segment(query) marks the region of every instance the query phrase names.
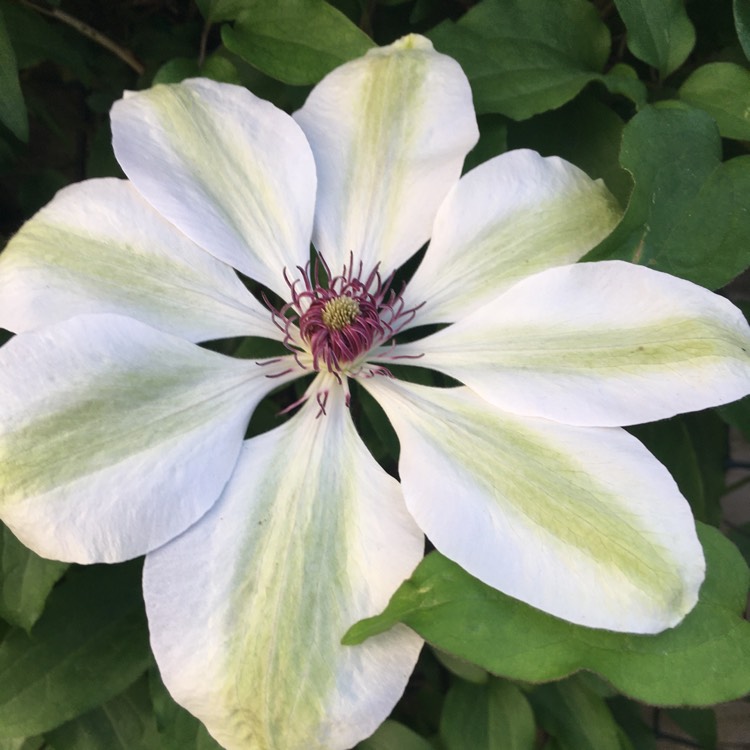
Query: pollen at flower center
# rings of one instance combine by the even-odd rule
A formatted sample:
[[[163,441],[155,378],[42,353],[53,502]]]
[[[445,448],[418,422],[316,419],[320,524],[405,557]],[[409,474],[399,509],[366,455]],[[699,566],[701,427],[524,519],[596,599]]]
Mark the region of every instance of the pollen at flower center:
[[[326,302],[321,313],[321,318],[326,327],[335,331],[339,331],[352,324],[358,316],[360,312],[360,305],[358,301],[348,296],[341,296],[330,299]]]
[[[274,322],[285,334],[284,343],[292,352],[301,367],[335,374],[338,379],[341,374],[355,377],[360,374],[367,356],[392,340],[394,335],[413,319],[419,305],[410,308],[404,304],[402,292],[392,289],[393,274],[383,281],[376,265],[368,274],[350,255],[350,261],[337,276],[321,258],[311,270],[310,265],[298,269],[302,274],[301,279],[291,280],[285,275],[292,300],[278,311],[274,311]]]

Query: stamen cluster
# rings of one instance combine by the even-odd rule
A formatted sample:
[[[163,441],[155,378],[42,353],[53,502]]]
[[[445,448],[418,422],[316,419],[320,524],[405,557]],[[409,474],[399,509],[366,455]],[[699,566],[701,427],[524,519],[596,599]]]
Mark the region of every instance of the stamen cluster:
[[[339,377],[339,373],[355,375],[368,352],[392,338],[404,325],[412,320],[418,308],[406,309],[403,299],[403,287],[397,292],[390,288],[393,280],[393,273],[383,282],[377,265],[365,278],[361,261],[355,273],[352,256],[340,275],[333,276],[323,259],[316,262],[312,275],[309,263],[305,268],[299,268],[302,278],[292,281],[284,274],[291,293],[291,301],[274,314],[274,322],[285,334],[284,344],[294,353],[299,365],[305,368],[307,359],[315,371],[327,370]]]

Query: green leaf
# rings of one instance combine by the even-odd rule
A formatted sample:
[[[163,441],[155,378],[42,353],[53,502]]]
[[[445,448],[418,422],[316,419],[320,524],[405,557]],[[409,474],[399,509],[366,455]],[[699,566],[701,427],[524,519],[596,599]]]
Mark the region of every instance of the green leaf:
[[[216,81],[241,85],[241,80],[235,64],[221,54],[215,53],[206,58],[201,69],[200,75]]]
[[[707,113],[672,102],[659,107],[647,107],[632,119],[624,129],[620,162],[633,176],[635,184],[625,215],[612,234],[588,255],[584,260],[623,259],[677,275],[712,289],[724,286],[750,264],[750,213],[747,209],[747,197],[750,192],[750,157],[743,156],[721,163],[721,139],[713,120]]]
[[[28,736],[52,729],[120,693],[145,671],[150,660],[147,632],[140,588],[140,564],[113,566],[95,566],[69,571],[64,582],[53,590],[43,614],[29,636],[21,630],[11,631],[0,644],[0,737]]]
[[[457,681],[450,689],[446,696],[440,724],[440,735],[447,750],[530,750],[534,745],[536,729],[533,713],[526,697],[517,687],[508,681],[492,678],[487,684],[479,685]]]
[[[42,750],[45,744],[45,741],[43,737],[39,736],[39,737],[11,739],[0,739],[0,750]]]
[[[215,4],[216,0],[195,0],[195,3],[199,10],[202,16],[207,20],[209,20],[212,7]]]
[[[38,168],[35,172],[33,179],[28,179],[17,187],[17,199],[25,214],[29,216],[34,213],[51,200],[57,192],[68,184],[69,180],[63,173],[55,169]]]
[[[507,678],[532,682],[552,681],[583,669],[597,673],[624,694],[654,705],[707,705],[736,698],[750,691],[750,625],[739,613],[744,611],[750,573],[737,549],[716,530],[699,524],[699,535],[704,547],[708,568],[699,603],[678,627],[653,636],[624,634],[586,628],[557,619],[486,586],[438,553],[429,554],[394,595],[384,613],[353,625],[344,638],[345,644],[356,644],[403,621],[434,646]]]
[[[611,68],[601,80],[606,85],[610,92],[623,95],[628,98],[640,108],[646,104],[647,100],[647,92],[646,85],[640,80],[636,71],[630,66],[622,63],[618,63]]]
[[[750,0],[733,0],[733,10],[736,30],[741,46],[747,58],[750,59]]]
[[[0,121],[18,138],[24,142],[28,141],[28,117],[25,103],[21,89],[17,71],[16,58],[2,12],[0,9]]]
[[[237,17],[257,4],[257,0],[202,0],[201,4],[204,8],[203,15],[211,22],[235,20]]]
[[[90,41],[67,26],[47,21],[39,14],[16,2],[1,0],[0,9],[5,18],[9,35],[13,42],[19,70],[32,67],[43,61],[50,61],[73,73],[85,85],[91,84],[92,76],[87,59]]]
[[[644,719],[643,707],[639,704],[623,697],[619,696],[609,700],[608,704],[613,716],[629,740],[632,748],[636,750],[657,750],[655,737],[651,727],[647,725]]]
[[[699,742],[701,747],[705,750],[716,750],[717,738],[717,723],[715,711],[711,709],[697,709],[671,708],[666,710],[672,720],[682,729]]]
[[[255,0],[249,9],[241,14],[233,27],[222,27],[222,40],[227,48],[268,75],[289,84],[304,85],[317,83],[323,76],[344,62],[362,55],[374,45],[371,39],[338,10],[322,0],[278,0],[272,3]]]
[[[560,106],[574,97],[590,81],[604,79],[600,74],[609,54],[610,35],[592,4],[583,0],[483,0],[470,10],[456,23],[446,21],[428,33],[438,50],[458,59],[472,85],[475,105],[479,113],[495,112],[520,120]]]
[[[750,71],[734,63],[718,62],[702,66],[693,72],[679,89],[679,97],[684,101],[707,112],[715,119],[722,137],[744,140],[750,140]]]
[[[468,171],[490,159],[506,151],[508,130],[506,118],[499,115],[488,114],[477,117],[480,134],[479,141],[467,156],[464,165],[464,173]]]
[[[743,555],[749,566],[750,564],[750,522],[731,527],[728,533],[728,536],[737,547]]]
[[[200,76],[200,67],[196,58],[182,57],[178,57],[167,61],[157,70],[152,81],[152,85],[177,83],[188,78]]]
[[[567,750],[620,750],[621,744],[617,725],[604,699],[595,692],[578,675],[561,682],[538,687],[529,695],[535,712],[542,727],[551,735],[557,739],[559,748]]]
[[[433,750],[433,746],[425,739],[402,724],[391,720],[386,720],[373,735],[356,746],[356,750]]]
[[[221,82],[239,84],[240,80],[235,66],[231,61],[220,55],[215,54],[208,57],[201,67],[196,58],[184,57],[176,57],[163,64],[154,75],[152,85],[176,83],[189,78],[201,76]]]
[[[722,419],[728,424],[736,428],[744,435],[747,440],[750,440],[750,396],[747,396],[742,399],[730,404],[719,407],[718,412]]]
[[[433,649],[434,655],[440,664],[453,674],[465,681],[470,683],[483,685],[489,681],[490,675],[483,669],[471,663],[455,657],[455,656]]]
[[[619,165],[619,154],[624,125],[622,119],[610,108],[591,95],[584,93],[573,101],[554,111],[542,114],[521,123],[511,123],[508,135],[508,148],[531,148],[545,155],[558,155],[579,167],[594,179],[602,178],[609,189],[624,207],[633,189],[631,175]]]
[[[149,686],[158,729],[160,738],[159,750],[222,750],[221,746],[211,737],[202,723],[174,701],[163,684],[156,669],[149,672]]]
[[[94,131],[93,135],[87,144],[86,167],[86,178],[107,177],[125,177],[115,157],[112,145],[111,131],[107,122]]]
[[[713,410],[679,416],[668,420],[642,425],[629,430],[648,447],[658,460],[666,466],[676,481],[682,493],[689,502],[696,518],[703,522],[718,526],[721,514],[720,499],[724,493],[726,464],[729,450],[727,429],[722,419]]]
[[[683,0],[615,0],[615,4],[627,28],[627,44],[631,52],[641,60],[658,69],[662,77],[676,70],[686,59],[692,50],[696,39],[695,30],[685,10]]]
[[[138,681],[123,693],[81,716],[59,727],[46,735],[46,739],[52,750],[162,750],[162,745],[157,730],[149,697],[147,682],[145,678]]]
[[[47,596],[69,566],[65,563],[43,559],[24,546],[5,525],[0,524],[0,617],[12,624],[29,630],[42,613]]]

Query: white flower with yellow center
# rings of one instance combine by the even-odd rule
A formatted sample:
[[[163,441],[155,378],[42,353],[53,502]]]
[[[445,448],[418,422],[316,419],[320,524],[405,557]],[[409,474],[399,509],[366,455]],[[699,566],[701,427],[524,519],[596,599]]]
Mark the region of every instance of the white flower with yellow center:
[[[502,155],[460,177],[462,163],[478,136],[468,83],[459,66],[413,35],[337,69],[321,82],[293,118],[241,88],[199,79],[128,95],[112,108],[113,147],[129,180],[92,180],[67,188],[25,225],[0,257],[0,325],[19,334],[0,351],[0,516],[29,547],[48,557],[79,562],[118,561],[146,554],[144,588],[154,653],[169,691],[229,750],[343,750],[374,731],[403,691],[422,642],[402,626],[353,648],[339,645],[352,623],[378,612],[422,557],[424,531],[437,548],[488,584],[562,618],[594,627],[651,634],[678,623],[695,604],[705,567],[689,509],[666,470],[621,427],[737,399],[750,391],[750,331],[738,310],[717,295],[677,278],[622,262],[575,263],[613,229],[619,213],[605,187],[562,160],[523,150]],[[350,380],[358,380],[389,416],[400,442],[399,484],[376,463],[357,434],[348,408]],[[254,407],[278,385],[313,374],[298,413],[272,431],[243,440]],[[290,354],[261,362],[233,359],[199,347],[195,342],[246,335],[283,341]],[[390,368],[399,361],[444,373],[466,385],[442,389],[394,379]],[[391,280],[397,270],[431,237],[426,254],[404,290]],[[285,301],[271,310],[249,293],[233,267]],[[432,335],[398,345],[395,334],[429,323]]]

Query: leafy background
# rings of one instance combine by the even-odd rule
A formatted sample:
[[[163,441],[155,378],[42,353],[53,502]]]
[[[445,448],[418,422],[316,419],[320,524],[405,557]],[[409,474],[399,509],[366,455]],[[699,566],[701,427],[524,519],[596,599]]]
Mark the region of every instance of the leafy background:
[[[482,137],[466,168],[510,148],[527,147],[564,157],[605,182],[626,209],[623,221],[589,258],[622,258],[672,273],[726,294],[748,312],[750,285],[741,275],[750,262],[750,0],[208,0],[0,0],[0,245],[63,185],[90,177],[121,174],[111,149],[107,110],[124,91],[199,75],[243,85],[288,111],[300,106],[311,86],[336,65],[412,31],[426,34],[439,50],[456,57],[470,78]],[[709,566],[699,605],[678,628],[656,636],[633,636],[590,630],[557,620],[484,586],[437,553],[431,552],[381,616],[355,625],[345,638],[353,644],[397,622],[406,622],[430,642],[394,716],[359,750],[651,750],[667,737],[659,720],[665,714],[686,733],[685,747],[717,748],[715,705],[750,693],[750,624],[743,618],[749,581],[750,523],[729,522],[722,514],[722,498],[746,482],[750,465],[729,448],[730,425],[735,441],[750,438],[750,398],[726,407],[635,428],[634,433],[668,466],[694,510]],[[37,558],[0,526],[0,750],[217,750],[204,728],[170,700],[150,654],[140,589],[140,560],[117,566],[70,566]],[[373,453],[388,468],[399,449],[393,437],[363,426]],[[276,409],[267,404],[254,419],[252,429],[264,429]],[[364,398],[362,411],[378,424],[378,415]]]

